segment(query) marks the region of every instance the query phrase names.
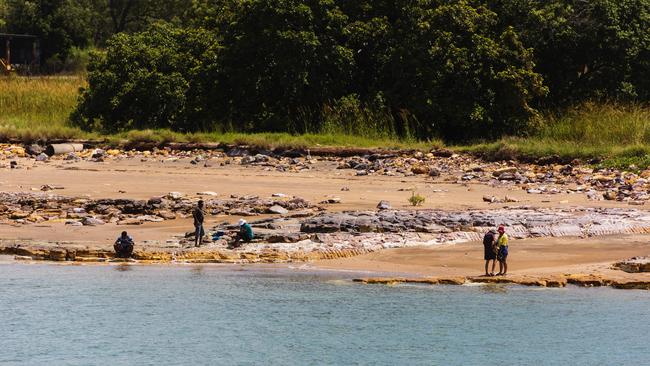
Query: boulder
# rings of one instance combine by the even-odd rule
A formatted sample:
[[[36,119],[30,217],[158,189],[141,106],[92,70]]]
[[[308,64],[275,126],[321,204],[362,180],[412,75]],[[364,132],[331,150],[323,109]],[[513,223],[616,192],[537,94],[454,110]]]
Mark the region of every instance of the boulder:
[[[273,214],[278,214],[283,215],[288,213],[289,211],[283,207],[282,207],[278,205],[273,205],[267,209],[267,212]]]

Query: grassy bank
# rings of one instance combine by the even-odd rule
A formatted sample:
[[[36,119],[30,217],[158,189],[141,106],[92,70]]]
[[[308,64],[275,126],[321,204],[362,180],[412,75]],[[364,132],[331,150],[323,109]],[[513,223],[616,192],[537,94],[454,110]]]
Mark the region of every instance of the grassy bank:
[[[503,138],[498,141],[456,147],[460,151],[481,154],[489,158],[496,159],[522,158],[529,159],[556,156],[564,160],[579,159],[588,160],[596,158],[602,159],[605,165],[625,168],[630,165],[646,166],[650,165],[650,107],[638,105],[586,104],[559,114],[548,114],[543,118],[541,126],[535,135],[525,138]]]
[[[13,77],[0,77],[0,140],[17,139],[27,141],[50,139],[89,138],[96,137],[67,125],[67,119],[76,102],[78,89],[85,84],[81,77],[51,77],[35,78]]]
[[[350,147],[396,149],[408,149],[429,150],[435,147],[444,147],[443,143],[439,140],[427,141],[414,141],[389,138],[370,138],[362,136],[328,133],[330,134],[308,134],[294,135],[287,133],[201,133],[184,134],[178,133],[167,130],[141,130],[107,136],[103,137],[113,144],[119,144],[126,141],[135,142],[218,142],[228,144],[247,145],[268,148],[284,147],[289,148],[307,148],[316,146],[327,147]]]
[[[374,138],[336,133],[293,135],[285,133],[259,133],[253,134],[231,133],[206,133],[184,134],[163,130],[132,131],[109,136],[89,133],[68,125],[67,120],[76,103],[78,89],[86,83],[81,77],[64,77],[30,78],[13,77],[0,79],[0,140],[16,140],[29,141],[59,139],[104,139],[111,143],[117,144],[124,140],[135,141],[172,142],[219,142],[260,146],[269,148],[276,147],[342,146],[347,147],[415,149],[426,150],[444,145],[438,140],[424,142],[392,138]],[[540,127],[534,135],[524,138],[507,137],[496,141],[450,147],[458,151],[479,154],[492,159],[513,159],[522,158],[532,160],[543,157],[556,156],[564,160],[602,158],[607,165],[626,167],[633,164],[643,167],[650,166],[650,106],[636,105],[586,104],[573,109],[554,114],[546,113],[540,121]]]
[[[441,141],[420,142],[387,137],[378,138],[330,132],[323,134],[312,134],[294,135],[286,133],[196,133],[188,134],[178,133],[167,130],[152,130],[132,131],[111,135],[103,135],[85,132],[68,124],[68,116],[75,107],[79,88],[86,84],[82,77],[49,77],[35,78],[13,77],[0,77],[0,135],[0,141],[17,140],[27,142],[57,139],[85,139],[106,140],[110,143],[118,144],[124,141],[157,142],[217,142],[260,146],[269,148],[280,147],[341,146],[348,147],[410,149],[429,149],[433,146],[443,146]]]

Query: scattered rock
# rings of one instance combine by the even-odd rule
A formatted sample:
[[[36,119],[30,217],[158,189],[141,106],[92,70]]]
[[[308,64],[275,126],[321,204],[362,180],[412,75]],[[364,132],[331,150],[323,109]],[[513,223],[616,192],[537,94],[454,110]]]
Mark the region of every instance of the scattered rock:
[[[41,146],[36,144],[34,144],[27,146],[27,148],[25,150],[27,154],[34,156],[40,155],[40,154],[44,153],[45,149]]]
[[[416,165],[418,166],[414,166],[411,168],[411,172],[415,174],[425,174],[429,173],[429,169],[427,166],[421,165]]]
[[[439,170],[436,168],[430,168],[429,171],[429,176],[432,177],[439,177],[441,174],[440,170]]]
[[[605,198],[607,200],[615,200],[617,199],[617,195],[616,192],[612,191],[608,191],[604,193],[603,194],[603,198]]]
[[[183,193],[177,192],[169,192],[166,196],[168,199],[176,201],[181,199],[185,196]]]
[[[504,202],[513,203],[515,202],[519,202],[519,200],[511,196],[506,195],[504,201]]]
[[[379,202],[377,206],[377,209],[382,210],[387,210],[391,209],[391,206],[389,202],[384,200],[383,200]]]
[[[36,161],[44,162],[45,161],[49,160],[49,156],[47,154],[43,153],[42,153],[37,156],[36,157]]]
[[[503,168],[497,169],[492,172],[492,175],[495,177],[499,177],[499,179],[501,179],[500,177],[504,174],[508,174],[513,175],[517,172],[517,168],[515,167],[507,167]]]
[[[485,195],[482,198],[484,202],[493,203],[497,202],[498,200],[495,196]]]
[[[86,226],[94,226],[103,225],[106,223],[105,222],[99,219],[91,217],[85,217],[82,222],[83,225]]]
[[[323,204],[339,204],[341,201],[341,199],[337,197],[331,197],[333,198],[329,198],[318,203]]]
[[[43,191],[60,190],[65,188],[61,186],[53,185],[46,184],[41,186],[40,190]]]

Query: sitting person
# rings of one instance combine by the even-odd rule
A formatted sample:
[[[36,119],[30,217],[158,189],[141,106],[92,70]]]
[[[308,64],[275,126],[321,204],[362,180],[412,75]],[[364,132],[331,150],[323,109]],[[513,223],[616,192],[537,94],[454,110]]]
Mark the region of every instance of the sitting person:
[[[132,255],[134,247],[134,243],[132,238],[128,235],[126,231],[123,231],[120,237],[118,237],[114,244],[114,249],[116,253],[116,257],[121,258],[128,258]]]
[[[251,226],[243,219],[239,219],[239,230],[236,235],[234,242],[231,247],[237,247],[241,246],[240,241],[249,242],[254,239],[254,234]]]

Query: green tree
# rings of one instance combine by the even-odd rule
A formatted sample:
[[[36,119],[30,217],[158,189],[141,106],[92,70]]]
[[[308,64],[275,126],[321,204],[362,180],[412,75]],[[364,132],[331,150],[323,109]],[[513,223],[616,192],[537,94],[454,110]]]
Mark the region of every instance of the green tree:
[[[80,102],[72,116],[73,122],[86,129],[97,129],[108,132],[113,132],[132,129],[157,128],[168,128],[178,131],[191,131],[215,129],[215,116],[219,115],[211,100],[217,87],[212,64],[217,57],[219,46],[213,35],[205,30],[182,29],[165,24],[156,24],[148,31],[131,35],[123,33],[115,35],[107,44],[106,51],[94,55],[88,70],[88,88],[82,90]]]
[[[498,0],[491,3],[494,10],[498,13],[502,27],[514,26],[521,35],[525,46],[533,48],[537,65],[536,70],[543,75],[550,89],[549,102],[560,106],[594,98],[617,98],[627,100],[633,99],[647,101],[650,96],[650,1],[646,0]]]
[[[523,46],[514,29],[497,29],[497,15],[482,5],[473,5],[467,1],[413,1],[405,0],[379,1],[359,1],[345,8],[354,20],[349,26],[349,44],[363,69],[357,75],[360,94],[370,99],[379,94],[384,96],[396,115],[415,116],[410,120],[418,123],[400,123],[422,139],[436,135],[455,140],[464,140],[478,137],[497,136],[506,132],[515,134],[524,131],[528,120],[536,112],[529,105],[532,98],[546,93],[541,77],[533,71],[534,64],[531,51]]]
[[[41,55],[46,64],[51,66],[54,72],[61,67],[72,47],[84,48],[90,44],[92,39],[92,29],[91,22],[92,16],[89,0],[7,0],[7,8],[6,27],[8,32],[32,34],[39,36],[41,40]]]
[[[0,32],[1,32],[5,31],[6,23],[6,19],[8,11],[8,6],[6,2],[6,0],[0,0]]]
[[[220,62],[222,70],[221,74],[224,109],[229,111],[228,119],[236,123],[235,128],[243,130],[290,131],[306,131],[318,123],[318,115],[324,103],[345,94],[350,81],[354,63],[352,52],[342,45],[343,30],[348,19],[336,6],[333,0],[245,0],[236,5],[235,18],[230,20],[228,27],[222,27],[224,48]]]

